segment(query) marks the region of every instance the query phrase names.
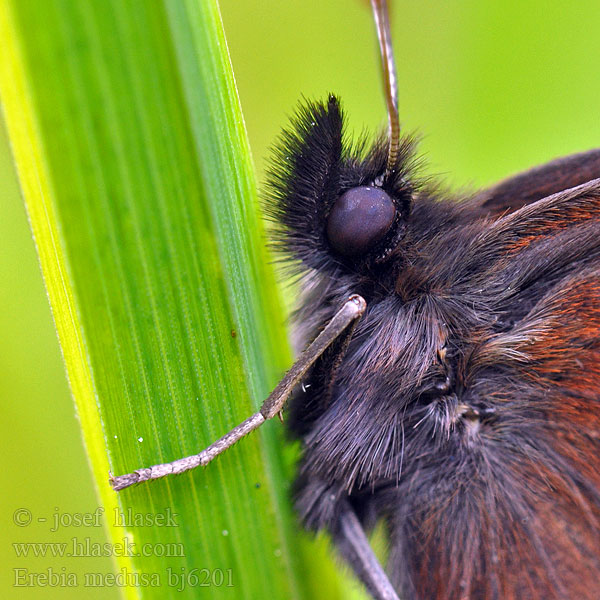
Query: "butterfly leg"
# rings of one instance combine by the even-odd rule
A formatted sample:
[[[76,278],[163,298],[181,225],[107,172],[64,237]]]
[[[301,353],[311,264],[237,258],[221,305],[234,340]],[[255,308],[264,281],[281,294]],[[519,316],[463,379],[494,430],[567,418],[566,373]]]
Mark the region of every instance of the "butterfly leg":
[[[346,505],[340,514],[334,536],[337,548],[359,578],[365,585],[375,600],[400,600],[373,551],[357,516],[350,506]]]
[[[366,308],[366,301],[359,295],[352,295],[315,339],[302,354],[264,402],[259,411],[244,421],[200,453],[171,462],[139,469],[131,473],[115,477],[111,476],[111,486],[117,491],[143,481],[160,478],[170,474],[177,474],[201,466],[205,466],[217,456],[222,453],[243,437],[260,426],[268,419],[280,414],[286,401],[292,390],[323,352],[357,320],[361,317]]]

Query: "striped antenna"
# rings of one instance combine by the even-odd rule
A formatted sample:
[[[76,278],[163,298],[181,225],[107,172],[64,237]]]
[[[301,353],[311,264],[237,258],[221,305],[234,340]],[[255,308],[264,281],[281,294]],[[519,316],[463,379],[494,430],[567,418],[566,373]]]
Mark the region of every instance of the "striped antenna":
[[[384,92],[388,111],[389,125],[389,146],[387,164],[387,173],[391,172],[395,167],[399,152],[400,140],[400,127],[398,107],[398,82],[391,41],[390,24],[387,0],[371,0],[380,48],[383,74]]]

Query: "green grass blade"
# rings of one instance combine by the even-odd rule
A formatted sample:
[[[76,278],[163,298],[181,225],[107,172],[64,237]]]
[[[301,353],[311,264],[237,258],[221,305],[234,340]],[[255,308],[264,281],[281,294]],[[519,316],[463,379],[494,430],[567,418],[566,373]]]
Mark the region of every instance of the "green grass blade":
[[[0,35],[4,45],[0,63],[0,86],[8,129],[74,398],[113,544],[125,543],[134,554],[116,558],[129,596],[165,598],[182,588],[186,597],[287,598],[316,597],[304,589],[301,573],[318,568],[295,549],[297,541],[286,495],[288,470],[282,460],[280,427],[274,422],[235,447],[208,468],[123,491],[118,497],[108,486],[108,469],[117,474],[197,452],[255,410],[287,365],[290,357],[273,277],[267,265],[262,231],[257,212],[253,170],[215,1],[95,2],[57,0],[35,3],[8,0],[0,5]],[[115,520],[117,511],[142,515],[143,522]],[[162,523],[160,515],[168,510],[173,518]],[[322,581],[322,595],[332,596]]]

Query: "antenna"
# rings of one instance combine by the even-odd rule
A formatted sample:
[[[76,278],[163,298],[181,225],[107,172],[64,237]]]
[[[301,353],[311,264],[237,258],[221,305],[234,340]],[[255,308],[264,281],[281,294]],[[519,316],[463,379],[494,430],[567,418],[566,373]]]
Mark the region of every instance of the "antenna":
[[[386,170],[388,174],[394,169],[399,153],[400,139],[400,126],[398,108],[398,89],[397,76],[391,40],[390,24],[387,0],[371,0],[380,48],[383,74],[384,92],[388,110],[389,124],[389,146]]]

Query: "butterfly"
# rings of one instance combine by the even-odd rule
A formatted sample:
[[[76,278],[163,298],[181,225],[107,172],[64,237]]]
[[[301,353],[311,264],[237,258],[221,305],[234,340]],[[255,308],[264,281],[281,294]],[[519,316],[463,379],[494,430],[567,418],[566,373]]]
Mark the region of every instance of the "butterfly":
[[[305,102],[278,142],[269,176],[267,211],[275,223],[275,246],[302,276],[304,289],[296,319],[305,350],[259,411],[198,455],[113,478],[114,489],[206,464],[242,437],[281,412],[291,393],[287,426],[302,443],[303,453],[295,486],[296,505],[303,524],[311,530],[327,530],[344,558],[375,599],[432,600],[597,599],[600,593],[600,149],[556,160],[469,196],[457,197],[421,173],[415,138],[401,133],[397,105],[397,86],[386,1],[372,0],[382,57],[390,131],[373,142],[347,140],[340,99],[333,95],[322,102]],[[385,571],[372,551],[366,533],[382,519],[390,541]]]

